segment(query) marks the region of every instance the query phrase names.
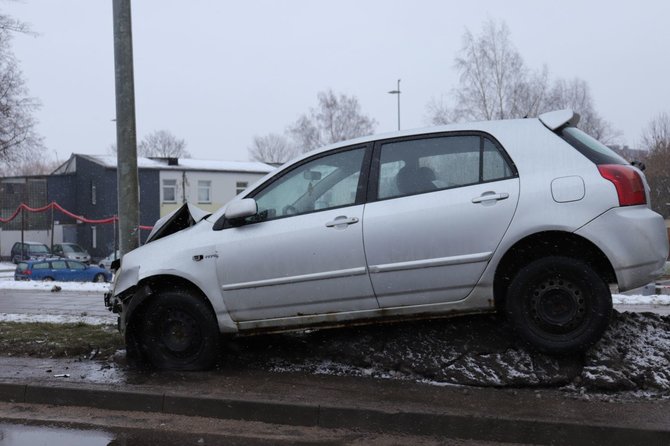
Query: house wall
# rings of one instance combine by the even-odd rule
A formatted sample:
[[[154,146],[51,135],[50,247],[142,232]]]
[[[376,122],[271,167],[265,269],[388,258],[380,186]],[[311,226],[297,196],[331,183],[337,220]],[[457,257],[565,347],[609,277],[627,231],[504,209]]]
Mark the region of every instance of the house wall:
[[[186,202],[194,204],[206,211],[214,212],[237,195],[237,182],[244,182],[250,185],[267,174],[263,173],[231,172],[163,170],[160,174],[160,213],[161,217],[176,209]],[[211,181],[210,202],[199,201],[198,186],[198,181]],[[166,201],[163,188],[164,180],[176,180],[175,202]]]
[[[82,157],[76,157],[77,168],[75,173],[49,176],[49,192],[51,199],[70,211],[89,219],[106,219],[117,214],[118,205],[117,198],[117,173],[115,168],[109,168]],[[115,224],[99,224],[77,223],[72,219],[61,214],[61,223],[72,225],[63,232],[68,241],[77,243],[89,252],[93,258],[103,258],[113,251],[115,244]],[[159,207],[158,170],[139,170],[140,192],[140,225],[152,226],[159,217]],[[141,241],[145,239],[149,231],[141,231]],[[76,240],[72,240],[71,234],[75,234]]]

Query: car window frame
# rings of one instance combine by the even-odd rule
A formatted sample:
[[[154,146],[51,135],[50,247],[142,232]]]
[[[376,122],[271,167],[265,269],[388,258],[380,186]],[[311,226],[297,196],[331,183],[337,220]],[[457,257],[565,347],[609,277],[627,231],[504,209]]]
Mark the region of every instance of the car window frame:
[[[286,176],[305,165],[321,158],[334,155],[345,152],[362,149],[364,151],[361,166],[360,174],[356,190],[356,196],[354,202],[349,204],[321,209],[316,209],[310,212],[294,215],[279,216],[270,220],[256,221],[258,222],[246,221],[240,224],[231,222],[222,215],[215,223],[213,229],[217,230],[233,228],[280,220],[323,212],[347,207],[360,205],[366,203],[368,180],[373,153],[373,141],[368,143],[356,144],[317,153],[294,164],[285,170],[274,176],[250,191],[240,198],[254,198],[260,193],[279,181]]]
[[[516,178],[519,176],[517,167],[512,159],[499,141],[494,136],[487,132],[474,130],[441,132],[411,135],[400,137],[376,140],[374,143],[370,169],[368,177],[366,203],[396,199],[433,192],[449,190],[481,184],[484,184]],[[480,138],[479,149],[479,177],[482,178],[483,160],[484,146],[487,139],[493,144],[508,165],[511,170],[512,174],[508,177],[476,182],[467,184],[461,184],[450,187],[404,195],[381,198],[378,197],[379,189],[379,181],[381,170],[381,158],[382,146],[386,144],[417,140],[460,136],[477,136]]]

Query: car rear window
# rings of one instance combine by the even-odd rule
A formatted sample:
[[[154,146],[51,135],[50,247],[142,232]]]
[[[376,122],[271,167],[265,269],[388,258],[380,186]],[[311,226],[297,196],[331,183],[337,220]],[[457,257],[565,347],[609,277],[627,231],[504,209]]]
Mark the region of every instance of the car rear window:
[[[596,139],[575,127],[568,126],[558,131],[558,135],[586,157],[597,165],[606,164],[629,164],[626,160]]]
[[[17,271],[24,271],[28,269],[28,264],[22,262],[17,265]]]

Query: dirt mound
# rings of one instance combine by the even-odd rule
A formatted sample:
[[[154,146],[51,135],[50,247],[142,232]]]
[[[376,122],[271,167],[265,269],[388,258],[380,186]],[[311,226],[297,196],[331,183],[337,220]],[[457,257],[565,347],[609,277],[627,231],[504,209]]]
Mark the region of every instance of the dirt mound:
[[[451,319],[257,337],[231,341],[224,363],[229,367],[259,368],[278,371],[305,371],[324,374],[366,376],[427,381],[438,383],[480,386],[511,387],[557,387],[569,385],[595,391],[651,390],[663,392],[670,391],[670,318],[648,313],[615,313],[610,327],[600,342],[584,354],[560,357],[544,355],[529,349],[516,338],[507,324],[495,315],[481,315]]]

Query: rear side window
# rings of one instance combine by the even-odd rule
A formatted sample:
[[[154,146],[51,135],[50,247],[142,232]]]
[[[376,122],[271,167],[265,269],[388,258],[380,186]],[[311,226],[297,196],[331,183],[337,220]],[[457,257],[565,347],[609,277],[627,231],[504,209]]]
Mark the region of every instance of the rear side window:
[[[597,165],[606,164],[629,164],[628,162],[606,146],[584,132],[575,127],[566,127],[561,130],[557,134],[586,157]]]
[[[379,199],[387,199],[488,182],[514,177],[515,173],[508,161],[492,141],[481,135],[454,135],[395,141],[382,144],[379,159],[380,167],[377,187]]]
[[[44,269],[49,269],[49,264],[45,262],[40,262],[42,263],[35,263],[32,268],[33,270]]]

